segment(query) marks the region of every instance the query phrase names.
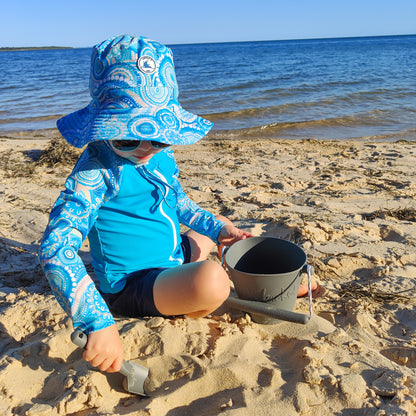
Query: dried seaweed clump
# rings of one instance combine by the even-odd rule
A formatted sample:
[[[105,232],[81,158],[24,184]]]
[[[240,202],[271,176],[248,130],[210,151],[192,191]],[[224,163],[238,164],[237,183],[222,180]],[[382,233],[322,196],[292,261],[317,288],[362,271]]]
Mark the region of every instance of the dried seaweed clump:
[[[360,303],[366,300],[379,304],[396,304],[399,302],[404,302],[408,304],[414,304],[415,300],[414,296],[408,296],[401,294],[407,291],[405,291],[400,293],[386,292],[374,289],[369,281],[366,285],[362,285],[356,282],[351,282],[340,285],[338,293],[342,301],[356,301]]]
[[[387,217],[387,216],[395,218],[401,221],[407,221],[416,222],[416,209],[412,208],[403,208],[405,209],[393,210],[379,210],[369,214],[363,214],[363,219],[368,221],[372,221],[377,218],[381,218],[383,219]]]
[[[63,139],[59,137],[56,137],[51,139],[48,145],[42,152],[36,164],[43,166],[54,167],[57,165],[73,165],[78,159],[82,151],[70,145]]]

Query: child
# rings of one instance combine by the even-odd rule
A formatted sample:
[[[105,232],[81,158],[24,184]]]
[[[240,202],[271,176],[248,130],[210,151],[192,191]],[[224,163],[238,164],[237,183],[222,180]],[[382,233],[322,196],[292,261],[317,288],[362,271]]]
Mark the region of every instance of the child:
[[[63,137],[76,148],[88,144],[67,181],[51,212],[49,222],[40,246],[39,257],[46,276],[58,301],[72,319],[74,326],[89,334],[84,358],[103,371],[119,371],[124,351],[111,313],[134,317],[150,315],[202,317],[217,309],[229,295],[229,278],[218,262],[206,260],[215,243],[228,246],[252,235],[235,227],[225,217],[216,217],[198,206],[186,196],[178,180],[178,170],[170,145],[187,145],[201,140],[212,127],[212,123],[184,110],[180,105],[171,51],[167,47],[144,37],[120,36],[109,39],[94,47],[91,64],[90,89],[92,100],[88,106],[57,121],[57,125]],[[95,272],[99,281],[99,291],[86,271],[78,254],[81,244],[88,235]],[[189,226],[190,231],[181,236],[179,223]]]

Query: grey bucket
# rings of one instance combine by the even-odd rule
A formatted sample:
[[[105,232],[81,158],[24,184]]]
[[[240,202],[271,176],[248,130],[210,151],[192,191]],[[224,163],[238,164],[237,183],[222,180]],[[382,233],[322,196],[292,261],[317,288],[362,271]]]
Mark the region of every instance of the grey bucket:
[[[240,299],[266,303],[268,309],[274,308],[287,311],[293,311],[303,272],[306,272],[306,254],[299,246],[286,240],[273,237],[251,237],[237,242],[227,249],[224,256],[224,261],[227,266],[237,294]],[[263,324],[274,324],[282,321],[269,317],[266,313],[258,314],[251,312],[253,321]],[[301,323],[307,323],[308,319]],[[306,315],[297,314],[303,317]]]

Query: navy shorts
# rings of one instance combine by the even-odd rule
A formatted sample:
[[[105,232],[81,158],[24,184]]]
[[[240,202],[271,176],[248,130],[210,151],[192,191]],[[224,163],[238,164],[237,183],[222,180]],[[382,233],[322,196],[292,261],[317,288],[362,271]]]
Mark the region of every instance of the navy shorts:
[[[154,316],[163,316],[157,309],[154,304],[153,289],[154,283],[159,274],[167,268],[151,268],[128,274],[126,286],[119,292],[115,294],[101,293],[111,312],[115,314],[127,317]],[[181,245],[184,256],[184,263],[190,263],[191,257],[191,248],[189,239],[186,235],[182,235],[182,240]]]

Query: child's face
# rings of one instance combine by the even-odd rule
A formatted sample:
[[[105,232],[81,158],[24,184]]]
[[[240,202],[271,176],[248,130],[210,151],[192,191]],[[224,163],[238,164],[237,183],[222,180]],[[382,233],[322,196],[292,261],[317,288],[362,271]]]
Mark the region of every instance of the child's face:
[[[107,142],[115,153],[121,157],[125,158],[136,164],[143,164],[148,162],[152,157],[154,155],[170,145],[157,142],[158,141],[132,140],[111,140]]]

